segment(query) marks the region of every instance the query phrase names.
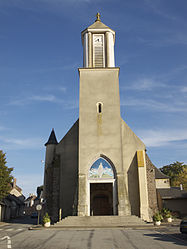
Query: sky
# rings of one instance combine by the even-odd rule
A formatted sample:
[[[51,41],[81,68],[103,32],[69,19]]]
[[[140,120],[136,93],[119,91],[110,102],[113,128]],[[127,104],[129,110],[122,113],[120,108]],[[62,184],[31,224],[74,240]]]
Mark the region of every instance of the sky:
[[[187,163],[187,14],[187,0],[73,0],[0,0],[0,149],[6,152],[7,166],[14,167],[13,175],[17,178],[17,185],[23,189],[23,193],[26,197],[31,193],[36,193],[36,188],[43,184],[43,177],[45,154],[45,145],[53,127],[59,142],[79,117],[79,83],[78,68],[83,66],[83,51],[81,41],[81,31],[94,22],[96,13],[100,12],[102,22],[116,31],[115,54],[115,60],[116,66],[120,67],[120,88],[121,116],[131,128],[142,140],[146,146],[148,155],[154,164],[159,167],[178,161]]]

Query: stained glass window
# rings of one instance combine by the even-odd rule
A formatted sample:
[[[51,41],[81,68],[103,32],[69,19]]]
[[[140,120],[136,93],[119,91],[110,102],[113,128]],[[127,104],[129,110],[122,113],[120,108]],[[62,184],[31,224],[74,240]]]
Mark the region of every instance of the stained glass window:
[[[114,178],[114,174],[113,170],[111,166],[105,159],[101,158],[100,158],[96,160],[90,168],[89,173],[89,178],[96,179],[112,179]]]

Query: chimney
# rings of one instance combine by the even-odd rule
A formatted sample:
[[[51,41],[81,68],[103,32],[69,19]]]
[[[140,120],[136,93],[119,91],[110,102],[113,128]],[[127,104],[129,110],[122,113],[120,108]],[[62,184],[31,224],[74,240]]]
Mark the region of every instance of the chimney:
[[[13,181],[13,188],[17,187],[16,186],[16,178],[14,178]]]
[[[183,190],[183,186],[184,185],[180,184],[180,190]]]

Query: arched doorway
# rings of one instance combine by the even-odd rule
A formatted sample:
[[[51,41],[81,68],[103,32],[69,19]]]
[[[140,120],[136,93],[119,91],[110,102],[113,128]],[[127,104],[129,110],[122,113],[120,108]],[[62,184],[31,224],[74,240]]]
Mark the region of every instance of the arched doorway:
[[[88,178],[89,178],[88,184],[89,192],[89,215],[93,216],[106,215],[117,215],[117,207],[116,188],[116,184],[115,175],[112,167],[110,163],[105,159],[101,157],[99,157],[92,165],[89,170],[89,174]]]

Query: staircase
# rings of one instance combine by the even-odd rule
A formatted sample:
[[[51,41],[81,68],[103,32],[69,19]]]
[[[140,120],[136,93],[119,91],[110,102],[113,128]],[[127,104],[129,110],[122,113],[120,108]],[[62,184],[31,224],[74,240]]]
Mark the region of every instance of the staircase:
[[[142,220],[138,217],[133,215],[128,215],[130,216],[69,216],[59,222],[58,222],[52,227],[61,228],[59,227],[66,228],[72,228],[70,227],[79,228],[91,228],[118,227],[126,227],[145,226],[149,226],[152,224],[148,224]]]

